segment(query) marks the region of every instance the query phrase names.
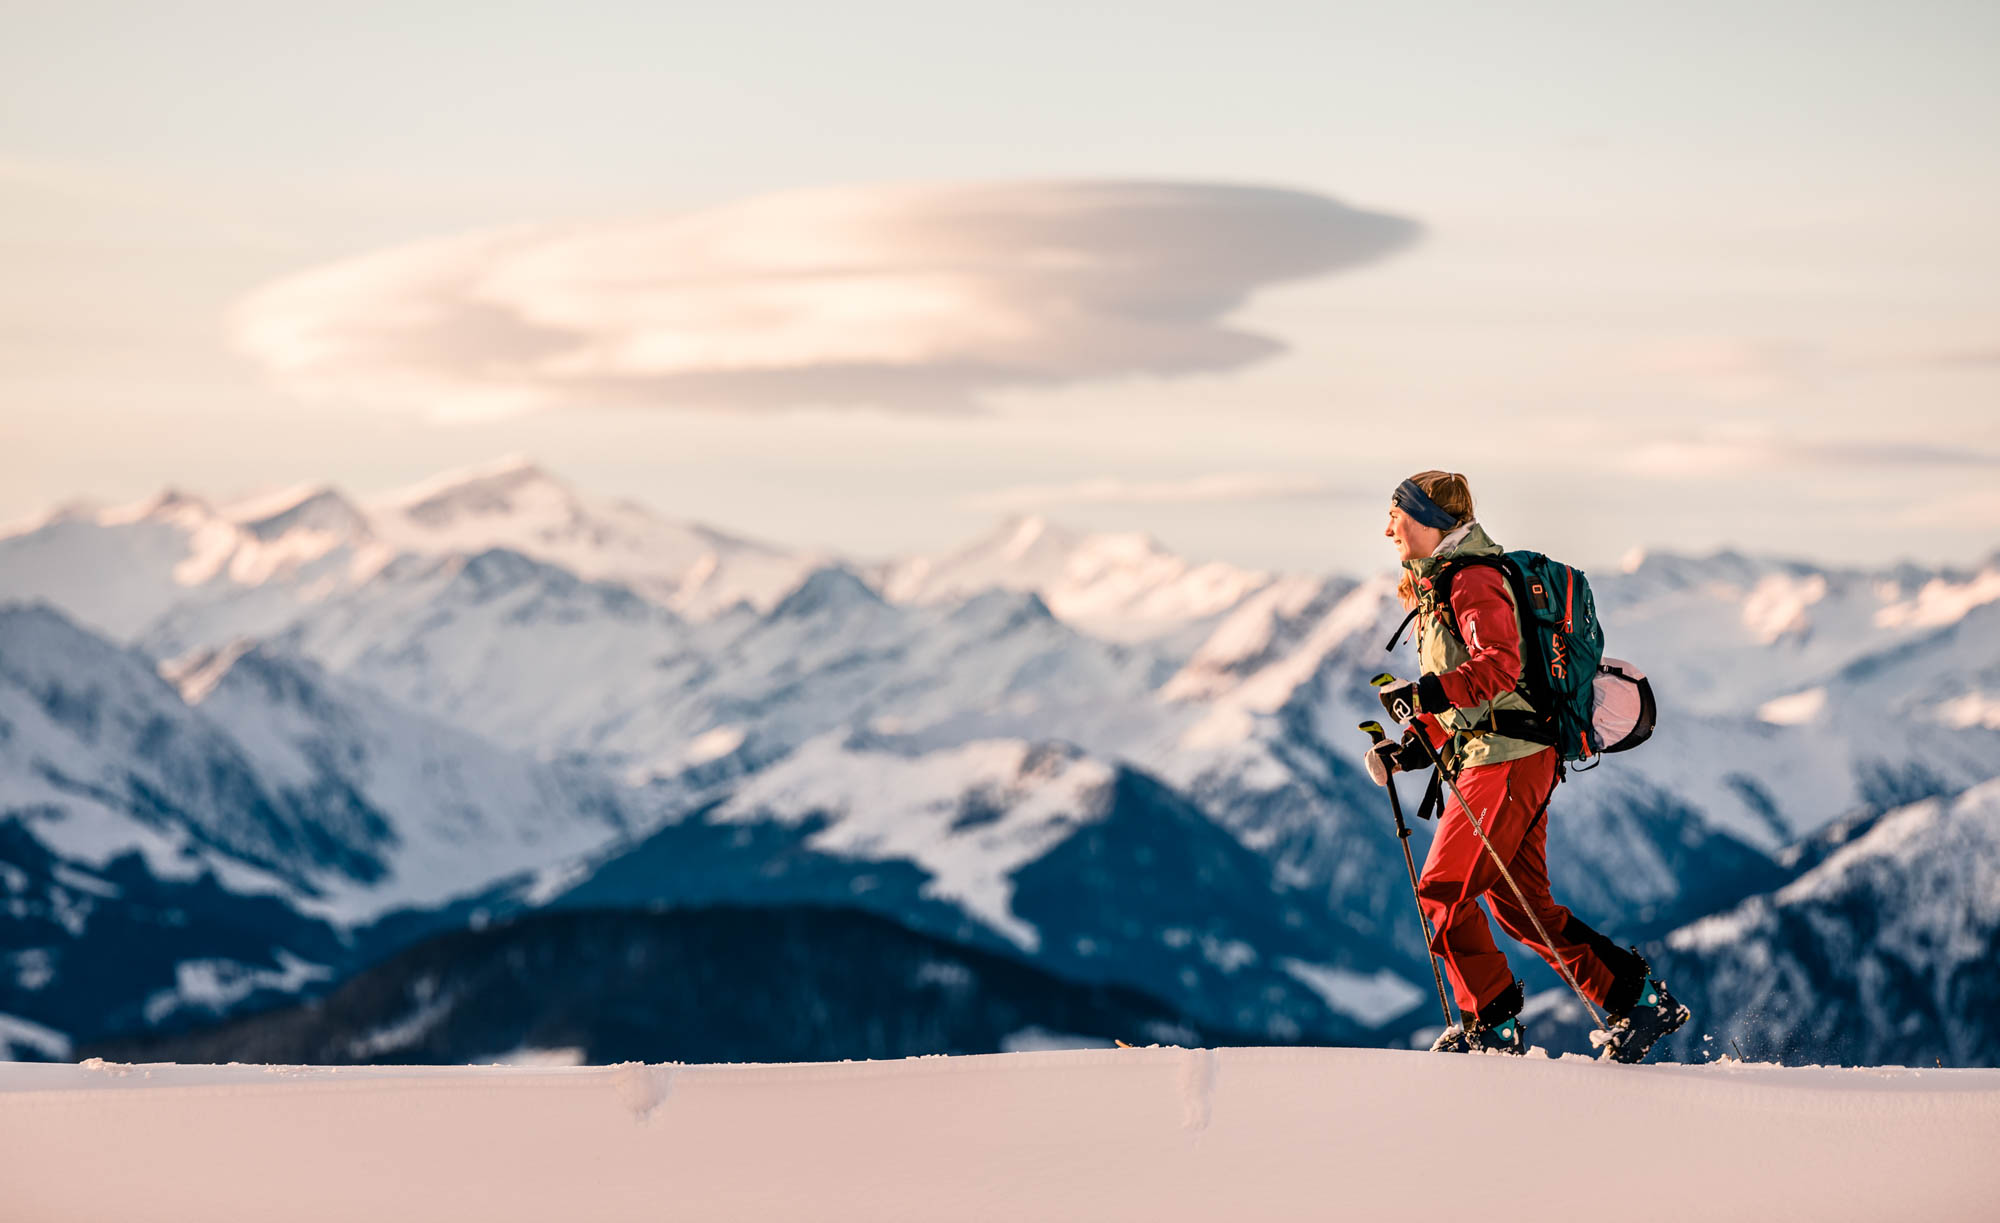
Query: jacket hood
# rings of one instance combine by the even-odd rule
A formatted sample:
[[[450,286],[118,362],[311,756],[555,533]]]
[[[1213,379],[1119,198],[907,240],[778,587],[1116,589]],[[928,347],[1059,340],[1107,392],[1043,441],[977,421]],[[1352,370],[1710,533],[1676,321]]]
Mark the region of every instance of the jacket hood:
[[[1445,561],[1457,556],[1496,555],[1505,552],[1486,532],[1478,522],[1474,521],[1463,525],[1446,534],[1431,556],[1405,561],[1404,566],[1419,579],[1433,576]]]

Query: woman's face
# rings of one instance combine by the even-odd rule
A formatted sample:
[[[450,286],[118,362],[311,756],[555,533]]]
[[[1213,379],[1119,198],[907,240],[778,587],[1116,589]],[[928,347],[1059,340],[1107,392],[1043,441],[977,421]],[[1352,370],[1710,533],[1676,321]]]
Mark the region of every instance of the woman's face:
[[[1430,556],[1442,539],[1445,532],[1424,525],[1411,519],[1399,508],[1391,507],[1385,535],[1394,543],[1399,560],[1404,562]]]

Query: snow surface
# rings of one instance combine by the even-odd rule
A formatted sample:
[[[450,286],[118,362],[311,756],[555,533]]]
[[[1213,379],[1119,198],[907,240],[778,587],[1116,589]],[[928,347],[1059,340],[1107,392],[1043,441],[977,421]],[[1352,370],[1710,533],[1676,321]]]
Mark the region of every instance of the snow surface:
[[[572,1067],[543,1064],[457,1068],[61,1065],[0,1065],[0,1198],[19,1219],[183,1221],[410,1219],[462,1221],[1091,1219],[1144,1221],[1333,1218],[1425,1221],[1464,1213],[1475,1196],[1479,1218],[1496,1222],[1600,1217],[1724,1220],[1984,1219],[2000,1191],[2000,1070],[1786,1069],[1762,1065],[1613,1067],[1578,1058],[1521,1060],[1340,1049],[1187,1049],[1150,1047],[831,1064]],[[1645,1126],[1647,1173],[1617,1151],[1592,1159],[1609,1126]],[[1484,1138],[1483,1150],[1445,1154],[1435,1137]]]

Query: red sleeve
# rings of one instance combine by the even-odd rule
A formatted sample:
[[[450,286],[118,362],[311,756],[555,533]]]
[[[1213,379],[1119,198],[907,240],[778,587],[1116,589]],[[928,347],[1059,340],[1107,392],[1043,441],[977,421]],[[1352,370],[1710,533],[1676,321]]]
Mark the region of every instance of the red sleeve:
[[[1438,676],[1442,689],[1455,708],[1472,708],[1515,689],[1521,677],[1519,622],[1503,576],[1490,566],[1469,567],[1456,574],[1451,585],[1451,606],[1457,620],[1460,636],[1470,656],[1459,666]]]

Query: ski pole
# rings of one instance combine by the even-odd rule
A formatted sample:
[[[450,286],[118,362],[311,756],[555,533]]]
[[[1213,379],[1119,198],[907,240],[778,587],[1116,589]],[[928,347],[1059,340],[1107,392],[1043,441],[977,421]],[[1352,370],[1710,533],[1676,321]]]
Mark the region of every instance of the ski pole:
[[[1404,819],[1392,774],[1385,782],[1398,836],[1401,843],[1422,929],[1425,936],[1427,955],[1447,1029],[1458,1023],[1450,1006],[1437,961],[1433,931],[1422,907],[1417,875],[1409,842],[1411,831]],[[1369,735],[1372,743],[1378,745],[1389,742],[1379,721],[1366,721],[1358,727]]]
[[[1417,737],[1466,815],[1472,827],[1533,924],[1545,947],[1549,949],[1555,965],[1574,992],[1597,1028],[1607,1030],[1605,1022],[1557,951],[1553,941],[1504,861],[1490,842],[1479,818],[1473,811],[1451,774],[1445,770],[1441,757],[1420,729]],[[1417,711],[1413,707],[1399,700],[1397,709],[1389,711],[1398,722],[1413,722]],[[1396,682],[1396,676],[1385,673],[1371,678],[1370,685],[1380,688]]]

